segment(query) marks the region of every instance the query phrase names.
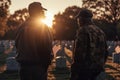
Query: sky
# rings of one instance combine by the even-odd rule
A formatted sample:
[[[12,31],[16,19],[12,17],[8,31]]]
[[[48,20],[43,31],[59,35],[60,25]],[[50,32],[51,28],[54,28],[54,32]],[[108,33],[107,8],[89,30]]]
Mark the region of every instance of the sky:
[[[59,12],[63,12],[65,9],[66,8],[69,6],[71,6],[75,5],[81,7],[82,3],[82,0],[11,0],[12,3],[10,7],[10,13],[13,14],[14,12],[15,11],[20,9],[27,8],[30,3],[36,1],[37,2],[41,2],[43,7],[47,9],[47,11],[51,13],[52,14],[57,14]]]
[[[45,15],[46,17],[43,21],[44,23],[51,27],[52,25],[52,20],[55,18],[53,16],[59,12],[63,12],[67,7],[77,5],[75,6],[81,7],[82,3],[82,0],[11,0],[10,11],[11,15],[12,13],[13,15],[14,11],[25,8],[28,8],[28,5],[33,2],[41,2],[42,6],[48,10],[45,12]]]

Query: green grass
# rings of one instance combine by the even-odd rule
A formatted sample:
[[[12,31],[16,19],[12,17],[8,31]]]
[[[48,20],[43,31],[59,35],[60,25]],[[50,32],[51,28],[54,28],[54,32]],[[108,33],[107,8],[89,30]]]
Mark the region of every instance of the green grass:
[[[114,63],[112,63],[112,60],[109,60],[106,64],[105,66],[106,70],[106,71],[101,73],[98,77],[97,80],[120,80],[120,78],[117,77],[120,77],[120,72],[119,74],[120,70],[120,67],[119,69],[114,66]],[[69,80],[70,76],[70,69],[68,68],[64,69],[66,68],[62,69],[59,69],[54,67],[54,65],[51,65],[48,71],[48,80]],[[1,79],[6,80],[19,80],[19,76],[18,71],[11,71],[13,72],[9,71],[4,71],[6,72],[0,73],[0,80],[3,80]],[[2,62],[4,62],[2,64],[6,62],[4,61],[7,55],[0,55],[0,56],[2,60],[0,60]]]
[[[9,71],[6,71],[0,74],[0,80],[2,79],[9,80],[19,80],[19,76],[17,71],[11,71],[13,72]]]

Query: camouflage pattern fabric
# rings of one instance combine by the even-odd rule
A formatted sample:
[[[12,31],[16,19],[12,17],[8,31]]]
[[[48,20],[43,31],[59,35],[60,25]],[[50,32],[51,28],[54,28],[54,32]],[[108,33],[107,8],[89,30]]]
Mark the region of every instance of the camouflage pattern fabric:
[[[87,25],[89,26],[84,26],[80,27],[77,33],[77,37],[75,41],[74,57],[74,63],[80,66],[80,65],[83,66],[83,65],[87,68],[94,69],[103,68],[106,61],[107,56],[108,54],[107,49],[106,38],[104,33],[101,29],[94,25]]]

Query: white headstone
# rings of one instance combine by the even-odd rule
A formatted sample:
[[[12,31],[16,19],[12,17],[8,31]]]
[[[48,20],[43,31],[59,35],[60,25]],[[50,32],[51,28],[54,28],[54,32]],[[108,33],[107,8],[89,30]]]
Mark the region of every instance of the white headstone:
[[[64,48],[63,46],[62,49],[59,50],[56,54],[56,59],[55,57],[56,61],[56,68],[66,68],[66,60]]]
[[[113,62],[115,63],[119,63],[120,65],[120,53],[113,53]]]
[[[17,61],[16,63],[15,57],[9,57],[8,59],[7,57],[6,66],[7,64],[7,69],[5,70],[12,71],[18,71],[19,69],[19,65]]]
[[[66,58],[64,57],[59,56],[57,57],[56,58],[56,68],[66,68]]]
[[[16,54],[16,50],[15,47],[13,48],[11,53],[9,53],[8,58],[6,60],[7,70],[11,71],[15,71],[19,70],[19,65],[17,61],[15,59]]]

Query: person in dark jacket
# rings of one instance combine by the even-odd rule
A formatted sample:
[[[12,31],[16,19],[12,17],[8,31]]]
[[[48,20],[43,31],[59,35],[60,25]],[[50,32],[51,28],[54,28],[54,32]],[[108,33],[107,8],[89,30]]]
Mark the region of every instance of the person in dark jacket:
[[[75,43],[75,46],[73,54],[74,56],[73,55],[73,60],[74,60],[71,67],[71,76],[70,80],[95,80],[96,78],[100,73],[100,72],[104,71],[104,65],[106,61],[108,53],[107,49],[106,38],[106,37],[103,31],[93,23],[92,19],[93,15],[91,11],[87,9],[81,9],[81,10],[77,16],[77,17],[79,28],[77,32]]]
[[[44,18],[44,12],[46,9],[42,7],[41,3],[39,2],[34,2],[30,4],[29,5],[28,9],[30,17],[22,24],[20,26],[17,31],[16,36],[15,45],[17,50],[17,54],[16,59],[19,63],[20,65],[20,79],[23,80],[47,80],[47,71],[48,67],[51,62],[51,58],[52,44],[52,35],[50,31],[50,30],[47,25],[46,25],[41,21],[39,21],[43,19],[41,18]]]

